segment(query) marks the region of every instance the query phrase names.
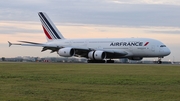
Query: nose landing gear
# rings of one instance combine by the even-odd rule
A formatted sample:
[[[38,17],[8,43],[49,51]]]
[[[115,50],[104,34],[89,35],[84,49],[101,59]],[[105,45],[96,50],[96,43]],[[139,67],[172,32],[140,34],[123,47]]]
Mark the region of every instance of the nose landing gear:
[[[158,64],[162,64],[162,60],[161,62],[162,57],[159,57],[157,62]]]

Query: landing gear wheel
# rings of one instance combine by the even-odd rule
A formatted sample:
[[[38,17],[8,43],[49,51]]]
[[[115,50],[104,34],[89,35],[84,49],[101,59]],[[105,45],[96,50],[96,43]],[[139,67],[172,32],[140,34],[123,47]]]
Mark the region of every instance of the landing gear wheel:
[[[158,64],[162,64],[162,63],[161,59],[163,58],[159,57],[157,62]]]
[[[161,64],[162,64],[162,61],[159,61],[156,63]]]
[[[89,60],[86,62],[91,63],[105,63],[105,60]]]
[[[114,63],[114,60],[107,60],[106,63]]]

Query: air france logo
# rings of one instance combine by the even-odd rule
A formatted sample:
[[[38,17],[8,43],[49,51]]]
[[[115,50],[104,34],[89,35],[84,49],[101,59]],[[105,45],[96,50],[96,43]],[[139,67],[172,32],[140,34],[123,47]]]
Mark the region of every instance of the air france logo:
[[[110,42],[110,46],[146,46],[150,43],[148,42],[147,41],[144,45],[143,42],[112,42],[111,44]]]

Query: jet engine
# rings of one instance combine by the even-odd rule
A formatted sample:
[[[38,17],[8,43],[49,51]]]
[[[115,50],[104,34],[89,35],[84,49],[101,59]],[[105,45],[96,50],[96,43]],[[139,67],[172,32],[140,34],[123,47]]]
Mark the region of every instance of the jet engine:
[[[58,50],[58,54],[61,56],[66,57],[70,57],[74,55],[75,54],[75,50],[71,48],[62,48]]]
[[[91,51],[88,53],[88,57],[92,60],[102,60],[106,58],[106,53],[102,51]]]
[[[144,58],[142,57],[131,57],[127,59],[134,60],[142,60]]]

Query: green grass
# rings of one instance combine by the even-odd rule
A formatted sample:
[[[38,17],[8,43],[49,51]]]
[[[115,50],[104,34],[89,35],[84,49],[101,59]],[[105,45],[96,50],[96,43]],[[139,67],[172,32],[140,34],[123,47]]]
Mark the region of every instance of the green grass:
[[[180,101],[180,66],[170,65],[142,65],[104,64],[72,64],[34,63],[0,63],[0,101]]]

